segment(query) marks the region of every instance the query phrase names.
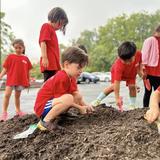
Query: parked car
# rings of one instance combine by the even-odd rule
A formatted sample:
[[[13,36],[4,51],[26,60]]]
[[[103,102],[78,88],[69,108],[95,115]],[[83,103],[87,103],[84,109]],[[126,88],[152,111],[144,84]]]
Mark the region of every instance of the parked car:
[[[99,76],[100,81],[106,82],[111,81],[111,73],[109,72],[93,72],[92,74],[97,76],[98,78]]]
[[[78,79],[77,82],[78,83],[84,82],[89,83],[91,82],[96,83],[99,81],[99,78],[96,76],[88,72],[85,72],[81,73],[81,74]]]

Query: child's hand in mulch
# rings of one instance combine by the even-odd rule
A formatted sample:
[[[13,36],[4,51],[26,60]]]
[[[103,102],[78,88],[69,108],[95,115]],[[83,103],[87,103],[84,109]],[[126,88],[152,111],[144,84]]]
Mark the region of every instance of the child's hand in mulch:
[[[158,115],[158,113],[156,111],[149,109],[144,116],[144,118],[149,122],[147,123],[152,123],[157,119]]]
[[[89,114],[93,112],[94,110],[92,106],[82,106],[82,107],[80,111],[81,114]]]
[[[116,105],[117,105],[120,112],[123,112],[123,99],[124,98],[120,97],[116,100]]]

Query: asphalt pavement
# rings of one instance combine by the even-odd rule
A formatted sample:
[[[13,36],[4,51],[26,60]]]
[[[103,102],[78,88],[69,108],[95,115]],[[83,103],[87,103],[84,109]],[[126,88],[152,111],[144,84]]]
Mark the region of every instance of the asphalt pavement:
[[[99,82],[95,84],[93,83],[88,84],[82,83],[84,84],[79,84],[78,87],[84,98],[87,103],[89,103],[94,100],[97,96],[104,88],[106,86],[110,84],[110,82]],[[25,90],[22,91],[21,100],[21,109],[25,112],[29,113],[33,113],[33,108],[37,93],[39,89],[40,88],[31,88],[29,91]],[[122,97],[123,95],[124,105],[124,109],[126,109],[127,111],[128,101],[129,95],[128,88],[126,87],[124,82],[121,83],[121,88],[120,93]],[[137,95],[137,106],[141,108],[142,106],[143,90],[144,90],[142,81],[139,81],[138,84],[141,88],[140,94],[139,92]],[[8,109],[8,114],[9,112],[10,117],[14,116],[15,112],[14,99],[14,92],[11,97]],[[115,104],[114,95],[112,92],[110,95],[105,98],[102,102],[107,104],[108,105],[112,105],[116,108]],[[2,101],[3,99],[4,91],[0,91],[0,112],[2,108]]]

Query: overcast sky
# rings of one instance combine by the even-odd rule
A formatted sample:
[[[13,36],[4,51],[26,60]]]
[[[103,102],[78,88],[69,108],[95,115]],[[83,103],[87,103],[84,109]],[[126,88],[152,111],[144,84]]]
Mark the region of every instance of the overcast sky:
[[[26,53],[30,59],[39,59],[40,55],[40,51],[38,43],[39,33],[42,24],[47,21],[47,17],[48,13],[51,9],[55,7],[59,7],[63,8],[66,12],[69,19],[69,23],[67,26],[67,31],[65,37],[61,32],[57,32],[59,43],[69,44],[69,41],[78,37],[82,31],[86,30],[91,30],[98,27],[106,24],[108,19],[115,17],[124,13],[129,14],[137,12],[146,11],[152,13],[159,9],[160,9],[160,0],[1,0],[1,11],[5,12],[6,14],[4,21],[10,25],[11,25],[12,29],[16,38],[21,38],[24,40],[26,47]]]

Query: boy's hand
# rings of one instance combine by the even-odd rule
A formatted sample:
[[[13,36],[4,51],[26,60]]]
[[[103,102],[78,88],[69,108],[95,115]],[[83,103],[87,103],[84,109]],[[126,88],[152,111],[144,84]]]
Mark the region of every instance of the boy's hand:
[[[147,123],[152,123],[156,120],[157,116],[157,114],[155,113],[158,113],[153,110],[149,109],[144,116],[144,118],[149,122]]]
[[[83,114],[89,114],[93,112],[94,110],[92,106],[82,106],[80,110],[80,113]]]
[[[93,107],[90,105],[88,105],[87,108],[87,113],[89,114],[95,111]]]
[[[46,69],[49,65],[49,63],[47,58],[43,57],[42,58],[42,64]]]
[[[123,98],[122,97],[118,97],[120,98],[116,99],[116,105],[118,106],[119,110],[119,111],[123,112]]]

